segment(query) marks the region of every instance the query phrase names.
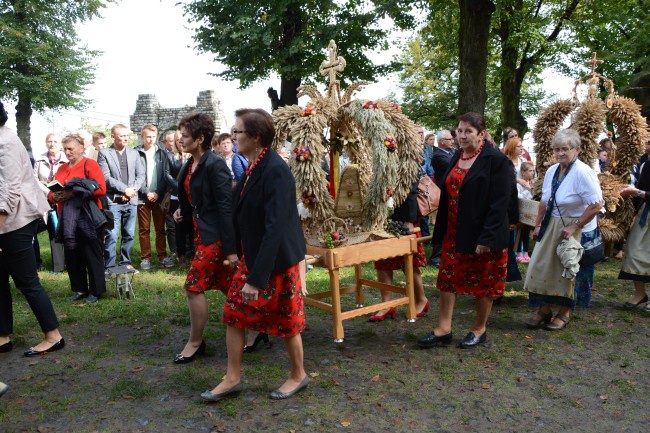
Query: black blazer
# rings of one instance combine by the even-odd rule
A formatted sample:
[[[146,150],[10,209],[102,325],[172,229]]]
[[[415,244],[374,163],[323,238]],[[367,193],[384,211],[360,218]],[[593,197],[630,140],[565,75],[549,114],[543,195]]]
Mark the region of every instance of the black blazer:
[[[232,193],[230,172],[224,160],[218,157],[212,151],[206,151],[200,160],[190,180],[190,187],[192,215],[196,219],[203,245],[210,244],[220,240],[223,253],[232,254],[236,253],[234,228],[232,222]],[[181,208],[189,206],[189,201],[183,185],[192,162],[191,158],[182,166],[178,179],[178,195]]]
[[[147,194],[151,192],[156,192],[158,196],[157,203],[160,203],[168,189],[167,180],[169,169],[168,157],[166,155],[166,150],[161,149],[158,145],[154,144],[155,149],[154,159],[156,162],[156,168],[157,186],[156,191],[149,191],[148,186],[150,181],[147,176],[147,159],[142,145],[135,149],[139,152],[143,168],[144,166],[145,179],[138,192],[139,204],[143,204],[148,203]]]
[[[505,155],[486,141],[485,147],[466,175],[460,190],[456,231],[456,251],[462,253],[473,253],[478,245],[488,246],[493,251],[507,248],[509,229],[508,211],[514,179],[512,164]],[[450,172],[460,157],[460,152],[456,152],[443,176],[437,176],[437,183],[441,190],[440,204],[432,240],[433,243],[441,243],[447,229],[448,207],[448,196],[445,183]]]
[[[452,149],[448,151],[443,150],[438,147],[433,147],[431,160],[430,165],[434,172],[434,177],[437,179],[445,174],[454,155],[457,151]]]
[[[242,176],[235,188],[233,195],[234,223],[238,256],[244,256],[249,272],[247,282],[257,288],[267,287],[271,272],[288,268],[303,260],[306,252],[306,245],[297,209],[296,188],[294,179],[287,164],[274,150],[269,148],[266,154],[251,174],[247,183],[247,175]]]

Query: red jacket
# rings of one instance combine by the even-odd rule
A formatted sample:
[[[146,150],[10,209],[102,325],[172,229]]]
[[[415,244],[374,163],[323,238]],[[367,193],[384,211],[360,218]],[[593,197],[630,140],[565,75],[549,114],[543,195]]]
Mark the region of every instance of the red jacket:
[[[95,202],[101,210],[102,206],[99,197],[105,195],[106,191],[106,185],[102,170],[97,162],[84,156],[80,161],[71,168],[68,162],[62,165],[58,170],[54,179],[63,185],[69,180],[73,178],[90,178],[96,180],[98,184],[98,189],[94,192],[93,197]],[[54,203],[53,196],[52,198],[53,192],[48,192],[48,200]],[[58,201],[57,206],[57,212],[60,214],[62,203]]]

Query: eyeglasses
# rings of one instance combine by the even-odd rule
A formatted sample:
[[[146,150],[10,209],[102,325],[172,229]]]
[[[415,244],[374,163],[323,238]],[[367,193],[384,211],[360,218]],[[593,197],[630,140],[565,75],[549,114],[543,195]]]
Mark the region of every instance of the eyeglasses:
[[[566,153],[574,149],[575,148],[567,147],[564,147],[560,148],[552,148],[552,151],[555,153]]]
[[[247,132],[244,130],[234,130],[233,129],[232,134],[242,134]]]

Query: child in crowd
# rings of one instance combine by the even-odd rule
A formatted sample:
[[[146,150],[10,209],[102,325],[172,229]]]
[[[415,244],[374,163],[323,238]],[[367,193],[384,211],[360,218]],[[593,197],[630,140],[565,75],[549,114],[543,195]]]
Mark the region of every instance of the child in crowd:
[[[520,176],[517,180],[518,198],[523,199],[532,199],[532,190],[534,183],[535,172],[533,164],[526,162],[522,162],[520,169]],[[523,251],[519,250],[521,245],[516,245],[517,261],[519,263],[527,264],[531,261],[528,253],[529,247],[530,231],[527,227],[523,229],[521,229],[521,241],[523,244]]]

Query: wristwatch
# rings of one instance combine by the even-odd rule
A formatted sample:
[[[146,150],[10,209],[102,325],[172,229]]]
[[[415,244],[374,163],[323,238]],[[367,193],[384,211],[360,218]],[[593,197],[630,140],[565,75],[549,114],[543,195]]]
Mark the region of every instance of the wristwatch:
[[[584,227],[581,223],[579,218],[576,219],[572,222],[575,224],[580,228],[583,228]]]

